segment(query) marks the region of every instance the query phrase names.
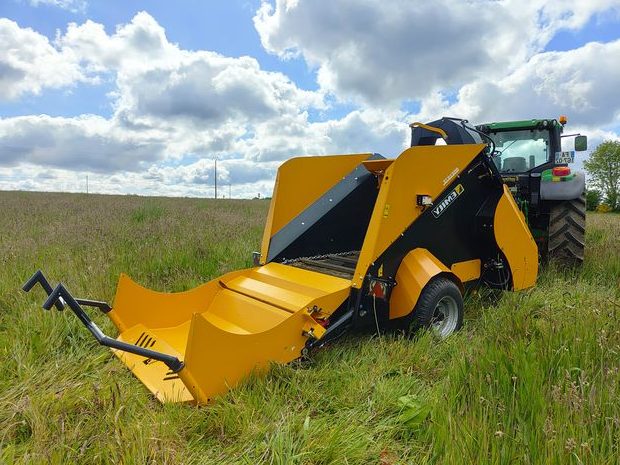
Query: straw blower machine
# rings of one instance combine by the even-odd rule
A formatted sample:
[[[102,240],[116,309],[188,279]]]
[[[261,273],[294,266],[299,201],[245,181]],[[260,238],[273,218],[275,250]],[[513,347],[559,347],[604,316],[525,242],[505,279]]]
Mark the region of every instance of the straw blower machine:
[[[350,330],[400,328],[408,332],[427,327],[443,338],[462,327],[464,290],[472,286],[486,286],[497,289],[518,290],[534,286],[538,270],[538,250],[525,220],[491,157],[485,134],[461,120],[441,119],[437,126],[413,123],[413,146],[392,160],[373,153],[292,158],[279,167],[260,250],[254,255],[255,266],[223,275],[189,291],[169,294],[148,290],[121,274],[113,304],[74,297],[62,283],[53,288],[40,270],[23,287],[27,292],[39,283],[48,294],[44,309],[70,307],[99,343],[109,348],[160,401],[206,403],[234,386],[252,371],[265,371],[271,363],[289,363]],[[96,307],[110,318],[118,330],[118,338],[107,337],[84,311],[85,307]],[[437,139],[445,139],[448,145],[435,145]]]

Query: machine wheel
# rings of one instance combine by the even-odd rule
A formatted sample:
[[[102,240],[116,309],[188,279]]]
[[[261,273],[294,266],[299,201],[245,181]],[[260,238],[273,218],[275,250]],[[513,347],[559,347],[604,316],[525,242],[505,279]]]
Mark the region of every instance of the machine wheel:
[[[461,328],[463,323],[463,301],[461,293],[459,289],[455,283],[449,279],[444,277],[437,277],[430,281],[424,288],[421,293],[417,303],[411,314],[408,322],[409,332],[413,333],[418,330],[424,328],[431,330],[434,334],[443,339],[447,337]]]
[[[563,264],[573,266],[578,266],[582,264],[584,257],[586,214],[585,194],[582,194],[579,198],[571,200],[563,201],[552,207],[550,212],[549,227],[549,234],[547,247],[548,258]]]

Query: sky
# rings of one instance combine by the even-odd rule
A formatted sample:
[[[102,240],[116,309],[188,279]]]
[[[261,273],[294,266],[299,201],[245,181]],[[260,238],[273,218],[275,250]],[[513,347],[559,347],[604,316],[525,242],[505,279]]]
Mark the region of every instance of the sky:
[[[620,139],[620,0],[293,0],[0,0],[0,190],[85,191],[96,193],[212,197],[214,193],[214,162],[217,158],[219,194],[239,198],[271,195],[277,166],[293,156],[377,152],[391,158],[407,147],[410,121],[430,121],[445,116],[463,117],[476,124],[493,121],[568,116],[567,131],[588,134],[590,150],[605,139]],[[589,153],[580,153],[577,168]]]

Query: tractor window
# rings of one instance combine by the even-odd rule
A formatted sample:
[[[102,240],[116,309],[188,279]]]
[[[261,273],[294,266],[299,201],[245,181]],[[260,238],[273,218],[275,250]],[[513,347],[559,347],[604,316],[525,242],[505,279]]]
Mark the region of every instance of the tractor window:
[[[528,171],[535,167],[547,162],[549,155],[549,132],[537,130],[519,130],[513,131],[493,132],[490,134],[496,145],[496,154],[494,160],[501,173],[516,173]]]

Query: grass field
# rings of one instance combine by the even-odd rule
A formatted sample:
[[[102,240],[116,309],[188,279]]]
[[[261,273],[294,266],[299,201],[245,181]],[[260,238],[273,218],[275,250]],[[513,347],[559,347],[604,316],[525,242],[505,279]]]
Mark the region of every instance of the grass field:
[[[350,335],[315,354],[310,364],[276,367],[263,379],[252,379],[208,407],[160,405],[109,351],[97,345],[71,312],[41,311],[42,290],[26,295],[19,291],[22,282],[40,266],[54,283],[61,279],[75,295],[112,300],[118,275],[123,271],[148,287],[165,291],[185,290],[227,271],[251,265],[251,251],[258,249],[268,203],[263,201],[230,201],[0,192],[0,445],[0,463],[269,464],[618,464],[620,452],[620,215],[588,215],[586,263],[579,273],[549,268],[541,276],[537,287],[527,292],[505,294],[495,305],[473,295],[466,300],[466,324],[462,332],[440,343],[427,334],[414,341],[395,336]],[[91,313],[108,334],[116,334],[112,324],[103,316]]]

